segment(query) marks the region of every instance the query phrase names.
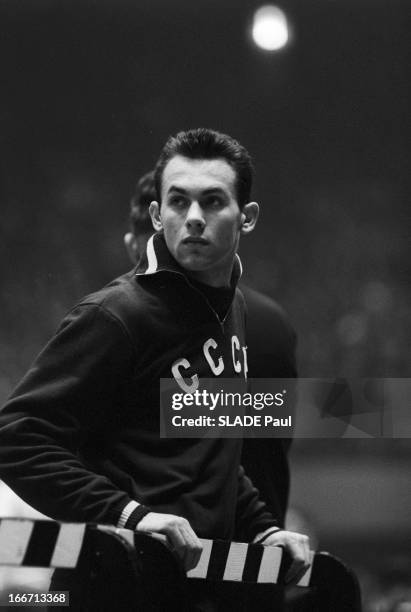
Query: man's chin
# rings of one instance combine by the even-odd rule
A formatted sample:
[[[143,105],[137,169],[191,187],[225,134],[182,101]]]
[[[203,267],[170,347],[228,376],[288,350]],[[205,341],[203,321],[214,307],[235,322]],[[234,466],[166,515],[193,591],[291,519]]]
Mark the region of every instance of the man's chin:
[[[202,258],[192,257],[188,258],[181,258],[178,262],[182,268],[190,272],[201,272],[207,270],[209,267],[208,263]]]

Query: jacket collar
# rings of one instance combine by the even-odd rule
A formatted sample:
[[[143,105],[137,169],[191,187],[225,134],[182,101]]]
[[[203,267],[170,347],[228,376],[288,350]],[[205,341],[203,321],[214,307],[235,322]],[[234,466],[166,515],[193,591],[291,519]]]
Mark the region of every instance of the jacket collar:
[[[167,247],[163,234],[155,233],[150,238],[147,243],[146,252],[138,264],[135,271],[136,276],[150,276],[165,272],[170,272],[182,275],[189,281],[184,270],[172,256]],[[236,286],[242,274],[242,266],[240,258],[237,253],[234,262],[231,284],[232,288]]]

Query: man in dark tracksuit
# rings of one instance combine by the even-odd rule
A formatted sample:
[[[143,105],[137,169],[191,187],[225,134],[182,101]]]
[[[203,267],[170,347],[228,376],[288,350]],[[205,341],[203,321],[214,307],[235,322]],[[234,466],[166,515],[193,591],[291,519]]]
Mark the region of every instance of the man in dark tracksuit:
[[[281,379],[296,378],[297,374],[296,361],[296,334],[290,323],[286,314],[278,304],[267,296],[241,283],[241,290],[245,298],[246,306],[246,332],[248,371],[248,378],[277,378]],[[289,489],[289,468],[287,454],[292,439],[262,438],[256,439],[244,438],[241,463],[272,514],[276,517],[280,525],[284,525]],[[130,231],[123,237],[130,259],[135,264],[145,252],[147,242],[153,233],[153,228],[148,210],[151,202],[156,199],[153,170],[143,175],[138,181],[130,205]]]
[[[230,539],[240,524],[250,540],[263,538],[266,545],[284,545],[294,559],[288,578],[297,580],[308,565],[308,538],[280,530],[240,467],[241,441],[204,438],[181,440],[159,439],[159,378],[172,376],[184,391],[197,388],[202,377],[223,376],[246,376],[243,297],[235,287],[241,270],[237,252],[240,235],[253,231],[258,215],[258,206],[250,201],[251,165],[247,151],[233,139],[213,131],[200,129],[178,134],[166,143],[156,169],[157,190],[162,200],[149,206],[154,228],[159,234],[147,244],[146,258],[135,272],[124,276],[84,300],[71,311],[6,404],[0,416],[0,476],[26,501],[51,517],[62,520],[109,523],[143,532],[164,533],[188,570],[197,564],[202,548],[198,537]]]
[[[285,313],[278,304],[267,296],[242,284],[241,289],[245,299],[247,312],[246,327],[248,366],[248,375],[250,379],[256,378],[267,379],[271,378],[284,379],[297,378],[296,356],[296,334]],[[290,479],[287,455],[292,439],[264,438],[244,438],[241,462],[247,474],[257,488],[270,511],[278,519],[280,526],[284,525],[288,499]]]

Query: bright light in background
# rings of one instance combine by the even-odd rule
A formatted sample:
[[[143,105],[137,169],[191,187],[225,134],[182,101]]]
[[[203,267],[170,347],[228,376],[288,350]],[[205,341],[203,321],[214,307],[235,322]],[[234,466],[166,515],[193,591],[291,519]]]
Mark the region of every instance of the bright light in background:
[[[254,41],[257,46],[268,51],[275,51],[284,47],[289,40],[289,29],[286,16],[281,9],[273,5],[266,5],[258,9],[255,13],[253,18],[252,35]]]

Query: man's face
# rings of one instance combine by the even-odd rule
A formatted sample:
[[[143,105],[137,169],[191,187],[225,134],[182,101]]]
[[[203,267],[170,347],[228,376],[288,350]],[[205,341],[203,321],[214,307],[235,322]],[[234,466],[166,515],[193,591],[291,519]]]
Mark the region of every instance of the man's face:
[[[170,252],[180,265],[199,281],[216,286],[228,285],[231,275],[234,257],[238,247],[240,232],[245,216],[240,210],[237,200],[235,185],[236,181],[235,172],[224,158],[195,160],[178,155],[172,158],[165,167],[162,178],[161,204],[158,219],[164,232],[165,241]]]

